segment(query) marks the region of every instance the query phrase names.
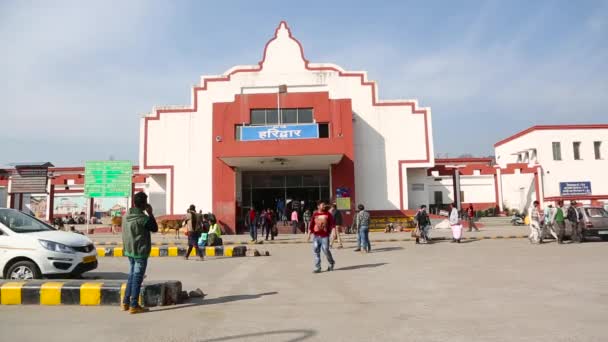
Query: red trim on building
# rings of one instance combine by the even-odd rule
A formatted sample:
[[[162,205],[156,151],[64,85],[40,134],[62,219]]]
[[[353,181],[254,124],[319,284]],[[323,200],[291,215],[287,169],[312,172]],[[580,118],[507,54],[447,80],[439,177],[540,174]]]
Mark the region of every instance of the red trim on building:
[[[84,190],[82,189],[56,189],[55,192],[57,194],[84,194]]]
[[[494,181],[495,199],[495,206],[499,207],[500,209],[500,199],[499,192],[498,177],[498,173],[495,173],[493,177]]]
[[[440,164],[485,164],[490,165],[494,160],[493,158],[479,157],[472,157],[470,158],[435,158],[435,165]]]
[[[541,197],[540,199],[540,182],[539,180],[540,176],[539,174],[540,170],[538,170],[538,171],[534,173],[534,183],[536,198],[536,202],[537,200],[540,204]]]
[[[250,110],[256,108],[276,108],[277,94],[256,94],[236,95],[233,103],[213,103],[213,135],[222,137],[221,141],[212,141],[212,196],[213,212],[230,233],[236,232],[236,171],[220,159],[224,157],[282,157],[316,155],[343,155],[341,161],[337,164],[331,165],[332,186],[331,193],[335,193],[336,187],[348,187],[351,191],[351,199],[355,204],[354,159],[354,151],[351,101],[346,99],[330,100],[328,92],[308,92],[304,93],[286,93],[281,95],[281,106],[285,108],[313,108],[315,123],[330,123],[330,138],[299,140],[251,141],[237,141],[235,135],[235,126],[250,122]],[[344,221],[348,224],[350,218],[346,217]],[[229,117],[224,113],[232,113]]]
[[[608,124],[583,124],[579,125],[541,125],[533,126],[517,133],[494,144],[494,147],[497,147],[507,143],[531,132],[539,130],[560,130],[593,129],[608,129]]]
[[[214,82],[223,82],[230,81],[232,75],[239,73],[258,72],[262,70],[266,59],[268,46],[277,38],[281,26],[285,26],[288,32],[289,38],[298,44],[300,49],[301,57],[305,65],[305,69],[311,71],[332,71],[337,72],[339,77],[355,77],[360,78],[361,85],[366,86],[370,86],[370,92],[373,106],[399,106],[410,107],[412,114],[420,114],[424,115],[425,138],[425,150],[426,156],[424,160],[401,160],[398,162],[399,174],[400,207],[403,208],[403,194],[402,175],[401,164],[429,163],[431,158],[430,150],[427,108],[418,108],[416,101],[384,102],[377,100],[376,84],[372,81],[366,81],[364,73],[346,72],[337,68],[330,66],[313,67],[305,57],[302,45],[292,34],[286,21],[281,21],[275,32],[274,37],[267,42],[264,48],[263,57],[257,67],[245,69],[237,69],[233,70],[228,74],[220,77],[206,78],[202,80],[203,85],[199,87],[192,87],[193,99],[192,108],[172,109],[158,109],[153,112],[154,116],[144,117],[144,131],[143,166],[144,170],[169,170],[171,179],[170,212],[174,212],[174,165],[148,165],[148,122],[154,120],[160,120],[160,114],[183,113],[192,113],[198,111],[198,92],[206,91],[209,83]]]
[[[75,167],[51,167],[47,170],[50,172],[84,172],[86,167],[82,166],[77,166]],[[139,166],[135,165],[131,168],[135,171],[139,170]]]
[[[474,203],[468,202],[461,202],[461,207],[466,210],[469,206],[469,205],[473,205],[474,210],[476,211],[481,210],[481,211],[489,209],[496,209],[497,207],[497,203],[493,202],[476,202],[478,203],[472,202]]]
[[[595,195],[573,196],[558,196],[546,197],[545,196],[544,201],[557,201],[562,200],[566,201],[575,200],[579,201],[582,200],[589,200],[593,201],[604,200],[608,200],[608,194],[605,195]]]

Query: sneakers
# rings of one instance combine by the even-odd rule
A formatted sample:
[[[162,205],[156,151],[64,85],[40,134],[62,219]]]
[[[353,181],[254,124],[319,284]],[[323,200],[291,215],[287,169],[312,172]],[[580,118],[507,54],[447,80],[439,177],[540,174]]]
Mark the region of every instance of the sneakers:
[[[137,314],[142,313],[149,312],[149,310],[150,309],[139,306],[136,306],[138,307],[130,307],[129,310],[129,314]]]
[[[335,264],[330,264],[327,269],[328,272],[335,270],[334,269]]]
[[[129,304],[121,304],[121,310],[124,311],[129,311]]]
[[[318,273],[321,273],[321,269],[316,269],[312,272],[316,274]]]
[[[354,252],[358,252],[362,250],[360,248],[356,248],[355,250],[354,248]]]

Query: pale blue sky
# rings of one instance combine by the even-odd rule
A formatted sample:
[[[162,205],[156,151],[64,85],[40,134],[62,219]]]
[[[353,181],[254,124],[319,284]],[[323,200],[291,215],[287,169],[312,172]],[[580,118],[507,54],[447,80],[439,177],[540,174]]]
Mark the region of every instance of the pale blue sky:
[[[421,105],[432,107],[436,153],[487,155],[493,152],[493,143],[531,125],[544,124],[606,123],[608,102],[608,1],[202,1],[4,1],[0,2],[0,77],[0,164],[24,161],[50,161],[58,165],[83,165],[85,160],[108,158],[138,160],[138,119],[155,105],[189,104],[191,87],[205,74],[220,74],[234,65],[258,63],[264,47],[280,20],[287,20],[295,37],[300,40],[309,61],[335,63],[349,70],[366,70],[370,79],[378,81],[380,99],[417,99]]]

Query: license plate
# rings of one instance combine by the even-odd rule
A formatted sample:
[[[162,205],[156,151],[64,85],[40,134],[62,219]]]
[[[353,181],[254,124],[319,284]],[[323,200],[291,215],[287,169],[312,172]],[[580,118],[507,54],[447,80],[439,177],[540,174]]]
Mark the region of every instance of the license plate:
[[[97,256],[87,256],[83,258],[83,263],[88,263],[95,262],[97,260],[96,257]]]
[[[603,235],[608,235],[608,231],[604,230],[605,231],[599,231],[598,234]]]

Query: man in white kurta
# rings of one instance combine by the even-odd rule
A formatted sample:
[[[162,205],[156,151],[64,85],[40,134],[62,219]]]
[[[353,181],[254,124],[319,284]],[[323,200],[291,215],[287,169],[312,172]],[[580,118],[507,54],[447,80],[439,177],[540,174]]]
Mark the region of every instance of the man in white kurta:
[[[460,243],[460,242],[462,235],[462,225],[460,221],[460,218],[457,206],[455,203],[450,205],[450,211],[449,220],[450,226],[452,230],[453,238],[452,242],[455,242]]]

